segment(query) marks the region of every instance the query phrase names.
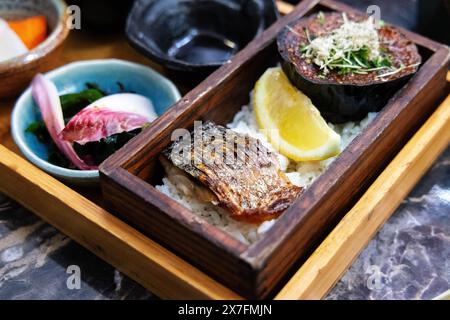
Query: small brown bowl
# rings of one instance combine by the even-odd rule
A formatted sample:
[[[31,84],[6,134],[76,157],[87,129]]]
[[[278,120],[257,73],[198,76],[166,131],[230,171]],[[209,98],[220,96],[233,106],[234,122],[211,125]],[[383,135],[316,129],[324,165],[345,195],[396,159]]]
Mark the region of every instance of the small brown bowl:
[[[69,29],[66,23],[67,14],[66,9],[66,4],[61,0],[36,1],[30,0],[6,0],[0,2],[0,17],[7,19],[11,19],[25,17],[35,15],[42,15],[46,16],[48,25],[50,31],[47,39],[38,46],[27,53],[5,61],[0,62],[0,98],[10,97],[16,95],[28,85],[30,81],[37,73],[47,71],[54,67],[59,55],[62,44],[68,35]]]

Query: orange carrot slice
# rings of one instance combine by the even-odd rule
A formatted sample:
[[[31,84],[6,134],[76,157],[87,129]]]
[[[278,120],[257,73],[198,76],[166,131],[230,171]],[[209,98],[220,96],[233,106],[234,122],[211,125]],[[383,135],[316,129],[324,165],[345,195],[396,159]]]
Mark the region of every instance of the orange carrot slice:
[[[23,19],[7,21],[9,26],[21,39],[27,47],[31,50],[37,46],[46,39],[47,35],[47,22],[45,16],[34,16]]]

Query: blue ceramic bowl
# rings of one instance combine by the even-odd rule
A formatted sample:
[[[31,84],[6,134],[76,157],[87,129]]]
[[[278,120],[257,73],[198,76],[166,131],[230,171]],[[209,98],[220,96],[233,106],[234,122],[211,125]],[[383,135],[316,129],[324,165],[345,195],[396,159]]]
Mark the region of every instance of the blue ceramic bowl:
[[[84,89],[87,82],[96,83],[102,88],[111,92],[119,92],[117,82],[121,82],[127,90],[132,91],[147,97],[152,101],[158,116],[163,113],[180,98],[180,94],[173,83],[148,67],[120,60],[93,60],[72,63],[54,70],[45,75],[54,82],[60,95],[69,93],[78,92]],[[28,88],[17,101],[12,114],[11,123],[11,130],[14,141],[24,156],[35,165],[53,176],[65,182],[80,185],[96,185],[100,179],[98,170],[81,171],[59,167],[48,162],[48,147],[37,139],[33,134],[25,132],[26,128],[34,121],[41,119],[40,112],[32,97],[30,88]]]

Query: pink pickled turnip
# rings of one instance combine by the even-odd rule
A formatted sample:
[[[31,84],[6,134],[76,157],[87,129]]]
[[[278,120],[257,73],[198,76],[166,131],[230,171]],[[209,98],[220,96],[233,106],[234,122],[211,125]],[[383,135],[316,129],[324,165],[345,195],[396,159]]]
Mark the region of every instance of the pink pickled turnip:
[[[157,116],[150,100],[143,96],[137,94],[125,93],[121,93],[104,97],[94,102],[77,113],[67,124],[61,133],[61,137],[66,141],[73,142],[83,145],[89,142],[99,141],[112,135],[137,129],[153,121]]]
[[[93,170],[98,168],[96,167],[87,165],[76,153],[71,143],[61,139],[60,134],[64,127],[64,120],[59,96],[55,85],[44,76],[42,74],[38,74],[33,80],[31,85],[32,95],[40,110],[43,120],[52,139],[59,150],[68,160],[80,170]]]

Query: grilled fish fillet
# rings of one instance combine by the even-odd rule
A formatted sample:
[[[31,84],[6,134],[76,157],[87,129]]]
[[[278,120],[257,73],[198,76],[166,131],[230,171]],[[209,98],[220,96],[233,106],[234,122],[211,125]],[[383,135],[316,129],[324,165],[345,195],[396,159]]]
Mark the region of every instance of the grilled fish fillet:
[[[280,169],[276,156],[261,144],[259,140],[239,134],[229,129],[209,122],[196,126],[190,137],[178,140],[162,153],[160,160],[166,172],[169,179],[184,195],[196,197],[200,200],[213,203],[226,209],[234,219],[251,223],[258,223],[278,217],[299,195],[303,189],[292,184]]]

